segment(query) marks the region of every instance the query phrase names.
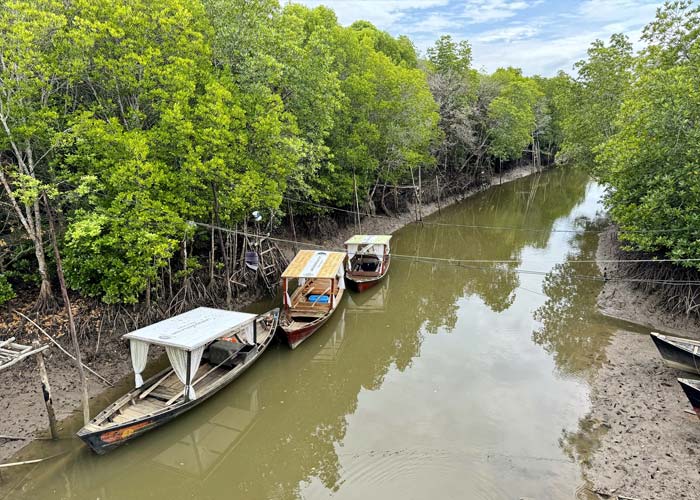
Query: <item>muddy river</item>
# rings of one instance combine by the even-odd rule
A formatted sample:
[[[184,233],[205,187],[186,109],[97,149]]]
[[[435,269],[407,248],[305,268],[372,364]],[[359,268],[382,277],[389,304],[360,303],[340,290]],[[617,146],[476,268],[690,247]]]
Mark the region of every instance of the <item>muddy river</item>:
[[[597,243],[595,216],[601,212],[602,188],[576,169],[560,169],[497,186],[394,234],[392,269],[383,284],[360,295],[349,293],[329,323],[293,352],[278,342],[244,376],[187,415],[103,457],[93,455],[76,439],[35,443],[21,456],[62,454],[36,466],[1,472],[0,498],[65,499],[350,499],[588,499],[581,467],[595,440],[584,440],[590,378],[604,358],[604,349],[616,324],[597,315],[594,302],[601,285],[594,260]],[[130,377],[121,388],[103,396],[93,407],[94,413],[131,383]],[[271,301],[252,308],[262,312]],[[445,260],[408,258],[415,255]]]

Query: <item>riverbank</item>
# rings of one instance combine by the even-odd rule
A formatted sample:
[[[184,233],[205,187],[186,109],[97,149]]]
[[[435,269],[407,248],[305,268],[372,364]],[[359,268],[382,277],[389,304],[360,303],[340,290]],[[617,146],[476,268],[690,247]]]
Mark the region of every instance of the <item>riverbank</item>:
[[[695,415],[685,412],[691,407],[676,380],[682,373],[665,366],[649,336],[623,330],[618,330],[606,350],[607,361],[593,378],[591,390],[591,420],[606,430],[600,439],[600,445],[591,457],[587,472],[593,490],[603,498],[621,496],[644,500],[669,500],[683,498],[694,498],[697,483],[700,478],[700,456],[697,452],[700,441],[700,422]],[[696,320],[682,315],[672,315],[659,308],[660,297],[640,291],[629,283],[607,281],[598,298],[598,308],[604,315],[644,325],[652,329],[699,339],[700,326]],[[601,272],[615,275],[615,265],[599,261],[619,259],[619,251],[614,232],[611,228],[600,236],[597,258]]]
[[[4,462],[35,437],[46,434],[47,419],[40,388],[35,361],[31,359],[0,373],[0,384],[4,389],[0,395],[0,407],[3,417],[0,421],[0,435],[24,437],[29,438],[24,440],[0,440],[0,462]],[[74,413],[80,404],[77,370],[73,362],[54,347],[47,352],[47,369],[54,396],[54,405],[58,419],[64,419]],[[82,350],[89,366],[115,384],[131,375],[131,365],[127,346],[118,335],[103,331],[98,350],[93,339],[87,339],[91,343]],[[529,167],[521,167],[506,172],[500,177],[494,177],[493,183],[441,201],[423,205],[422,212],[424,217],[443,208],[491,187],[530,175],[534,171]],[[375,217],[362,220],[362,233],[391,233],[415,221],[415,214],[409,206],[409,210],[395,217]],[[325,238],[317,239],[299,239],[300,248],[305,243],[338,249],[348,237],[357,232],[356,228],[350,225]],[[98,400],[92,409],[92,414],[96,414],[107,387],[89,374],[90,383],[89,390],[93,401]],[[91,314],[100,314],[87,303],[78,299],[74,301],[74,315],[78,318]],[[69,339],[65,336],[58,340],[70,351]],[[248,298],[238,303],[236,307],[242,307],[256,299]],[[64,429],[61,435],[72,439],[71,429]],[[5,322],[7,331],[0,331],[4,337],[11,329],[10,321]],[[283,249],[287,254],[292,254],[292,245],[286,245]],[[54,330],[47,324],[40,322],[50,333]]]

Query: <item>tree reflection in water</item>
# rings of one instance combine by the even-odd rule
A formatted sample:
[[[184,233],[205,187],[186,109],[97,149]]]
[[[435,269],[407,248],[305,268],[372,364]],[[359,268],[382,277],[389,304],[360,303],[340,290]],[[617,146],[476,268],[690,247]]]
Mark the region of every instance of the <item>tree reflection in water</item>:
[[[548,300],[533,314],[543,325],[533,333],[533,341],[542,347],[554,357],[557,367],[562,374],[589,377],[605,360],[605,350],[610,338],[610,331],[596,308],[596,300],[603,283],[596,280],[579,278],[576,276],[600,276],[596,263],[583,263],[579,262],[594,260],[598,242],[598,235],[589,233],[575,235],[572,239],[572,245],[575,249],[564,263],[558,264],[545,277],[542,288]],[[594,230],[598,227],[594,224],[585,224],[586,230]]]

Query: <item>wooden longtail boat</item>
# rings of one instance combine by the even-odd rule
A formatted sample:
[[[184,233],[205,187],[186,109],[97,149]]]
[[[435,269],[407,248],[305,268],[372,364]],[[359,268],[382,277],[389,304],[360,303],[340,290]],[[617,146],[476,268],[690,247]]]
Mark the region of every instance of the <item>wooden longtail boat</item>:
[[[390,264],[390,235],[356,235],[345,242],[345,246],[347,254],[346,267],[346,280],[350,288],[358,292],[362,292],[374,286],[387,274]]]
[[[700,380],[696,380],[680,378],[679,377],[678,381],[683,389],[691,404],[696,414],[700,419]]]
[[[102,454],[130,440],[170,421],[206,400],[234,380],[253,364],[271,343],[278,325],[279,309],[274,309],[262,315],[257,315],[207,308],[199,308],[124,335],[130,342],[132,363],[134,367],[136,387],[106,408],[76,433],[95,453]],[[143,382],[141,376],[146,365],[148,348],[151,344],[165,347],[171,366]]]
[[[693,340],[677,337],[668,336],[652,332],[651,337],[659,351],[666,365],[672,368],[700,375],[700,341]]]
[[[345,253],[339,252],[301,250],[282,274],[283,308],[280,318],[280,325],[289,346],[293,349],[310,336],[325,323],[336,309],[342,298],[345,286],[344,275],[344,265]],[[290,286],[294,280],[298,281],[296,289],[290,294]]]

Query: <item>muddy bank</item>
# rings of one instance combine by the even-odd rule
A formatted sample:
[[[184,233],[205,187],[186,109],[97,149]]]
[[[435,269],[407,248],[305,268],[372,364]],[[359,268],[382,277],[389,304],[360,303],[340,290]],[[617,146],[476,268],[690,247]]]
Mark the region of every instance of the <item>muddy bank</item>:
[[[675,378],[686,375],[665,366],[650,338],[646,335],[620,330],[615,334],[606,350],[607,361],[593,378],[591,390],[591,419],[597,427],[605,430],[600,439],[600,445],[591,458],[586,473],[594,491],[609,495],[614,498],[618,495],[643,500],[667,500],[683,498],[697,498],[700,478],[700,420],[693,414],[689,414],[690,406]],[[598,298],[598,306],[603,314],[645,325],[651,328],[698,338],[697,322],[682,315],[676,316],[663,312],[658,306],[660,298],[637,290],[628,283],[607,282]],[[618,254],[614,235],[609,231],[601,235],[597,255],[598,260],[615,259]],[[615,270],[612,265],[600,263],[601,270],[609,275]]]
[[[628,282],[607,281],[598,298],[597,303],[599,311],[607,316],[632,322],[663,331],[689,337],[700,339],[700,321],[696,318],[682,314],[674,314],[667,311],[663,304],[666,299],[658,294],[648,292],[639,288]],[[624,258],[624,253],[619,248],[614,228],[610,227],[607,231],[600,235],[597,257],[599,261]],[[604,275],[611,276],[624,276],[624,272],[614,263],[600,263],[599,268]]]
[[[406,225],[416,222],[416,210],[414,206],[409,206],[407,211],[398,214],[394,217],[380,216],[362,219],[361,228],[357,228],[351,224],[338,230],[335,234],[329,234],[322,238],[313,239],[305,238],[299,238],[300,247],[303,247],[302,243],[309,243],[313,245],[319,245],[331,249],[342,249],[343,243],[351,236],[358,233],[360,229],[363,234],[390,234]],[[492,178],[492,183],[473,188],[465,192],[441,200],[440,205],[436,202],[423,204],[421,210],[422,216],[426,217],[446,207],[470,197],[491,187],[500,185],[532,174],[536,172],[530,165],[517,167]],[[292,255],[293,251],[290,245],[280,245],[287,255]],[[291,239],[290,235],[286,236]]]
[[[0,386],[4,388],[0,393],[0,435],[29,437],[46,435],[47,419],[42,397],[36,364],[32,358],[0,373]],[[131,375],[131,367],[127,345],[116,334],[103,331],[98,352],[95,356],[95,338],[84,339],[83,355],[88,365],[115,384]],[[55,348],[50,348],[47,355],[47,369],[54,396],[54,406],[59,420],[68,417],[79,407],[80,401],[77,370],[72,361]],[[416,220],[414,212],[410,210],[394,218],[382,217],[362,219],[362,233],[390,233]],[[299,239],[300,245],[305,242],[330,248],[338,248],[346,238],[358,231],[354,226],[347,226],[322,239]],[[4,462],[30,440],[0,440],[0,462]],[[494,180],[494,186],[532,174],[530,166],[510,170]],[[94,400],[108,388],[94,377],[88,375],[90,382],[89,391]],[[3,316],[0,320],[0,339],[12,335],[12,319]],[[485,186],[452,198],[441,201],[442,208],[490,187]],[[98,314],[98,312],[88,310],[88,306],[76,300],[75,315],[78,319],[84,314]],[[437,202],[422,206],[423,217],[439,210]],[[69,336],[65,335],[58,340],[67,350],[71,351]],[[104,403],[100,400],[93,405],[91,413],[96,415]],[[62,433],[66,438],[72,438],[71,429],[64,429]],[[38,322],[51,333],[53,327]],[[292,253],[291,245],[283,249],[288,253]],[[3,311],[2,315],[9,315],[8,311]],[[158,353],[149,353],[155,358]]]

